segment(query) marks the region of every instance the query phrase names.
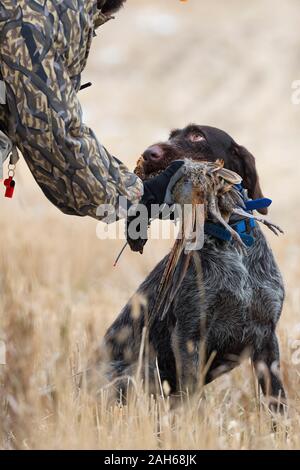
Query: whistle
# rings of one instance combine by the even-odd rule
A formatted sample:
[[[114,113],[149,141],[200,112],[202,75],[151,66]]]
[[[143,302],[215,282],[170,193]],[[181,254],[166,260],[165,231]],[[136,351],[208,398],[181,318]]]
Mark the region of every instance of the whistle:
[[[12,176],[4,180],[4,184],[6,188],[5,195],[5,197],[10,198],[12,198],[14,193],[15,185],[15,181],[14,181]]]

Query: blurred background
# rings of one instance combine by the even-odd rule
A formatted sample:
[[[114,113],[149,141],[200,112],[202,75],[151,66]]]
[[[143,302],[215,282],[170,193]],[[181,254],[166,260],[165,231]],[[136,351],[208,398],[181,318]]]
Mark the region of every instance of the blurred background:
[[[299,38],[300,10],[298,0],[253,0],[249,2],[238,0],[187,0],[128,0],[116,17],[98,30],[82,81],[91,81],[93,86],[79,93],[85,120],[92,128],[101,142],[115,155],[133,169],[137,159],[148,145],[167,138],[170,129],[193,122],[218,127],[228,132],[239,143],[248,148],[255,156],[265,196],[274,200],[269,219],[282,226],[287,234],[279,239],[267,234],[284,275],[287,288],[287,300],[280,326],[283,356],[289,371],[294,339],[300,338],[299,304],[300,300],[300,224],[299,215],[300,175],[299,155],[300,143],[300,106],[292,103],[292,82],[300,79]],[[15,197],[11,200],[0,197],[0,306],[2,318],[17,312],[24,318],[34,318],[35,334],[41,343],[37,354],[41,363],[50,358],[49,367],[57,352],[60,327],[64,321],[71,326],[71,342],[81,348],[88,340],[87,331],[92,330],[93,338],[100,340],[106,329],[145,276],[167,251],[172,242],[152,240],[146,246],[143,256],[126,250],[117,267],[112,267],[123,241],[102,241],[96,238],[97,220],[63,215],[45,199],[23,161],[18,164]]]

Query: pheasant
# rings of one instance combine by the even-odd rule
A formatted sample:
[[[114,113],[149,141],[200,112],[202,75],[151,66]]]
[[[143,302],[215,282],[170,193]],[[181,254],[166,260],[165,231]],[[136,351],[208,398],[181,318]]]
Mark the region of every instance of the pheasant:
[[[186,160],[181,170],[182,175],[173,187],[171,193],[167,194],[167,202],[179,205],[181,212],[181,223],[178,236],[171,251],[157,291],[157,300],[152,310],[159,310],[162,319],[167,312],[173,299],[185,276],[194,252],[202,249],[204,242],[204,227],[207,220],[220,224],[228,231],[242,253],[246,254],[246,248],[240,236],[229,224],[230,217],[234,214],[244,218],[251,218],[263,223],[267,226],[276,234],[282,231],[279,227],[264,219],[254,216],[244,210],[244,199],[237,185],[242,184],[242,179],[237,173],[224,168],[224,160],[213,162]]]

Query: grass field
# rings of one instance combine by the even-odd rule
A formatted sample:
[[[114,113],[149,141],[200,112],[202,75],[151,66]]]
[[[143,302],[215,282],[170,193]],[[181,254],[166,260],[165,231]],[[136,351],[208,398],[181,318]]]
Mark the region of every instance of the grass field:
[[[0,345],[7,344],[6,365],[0,365],[1,389],[0,427],[0,448],[37,449],[54,448],[145,449],[300,449],[300,258],[299,185],[300,105],[291,104],[292,82],[300,79],[299,34],[300,11],[297,0],[209,1],[193,0],[183,3],[176,0],[128,0],[128,5],[115,19],[104,26],[95,40],[83,81],[93,81],[93,87],[80,93],[86,121],[106,147],[133,168],[135,161],[147,145],[167,137],[169,129],[193,122],[212,125],[226,130],[255,155],[265,195],[275,200],[269,217],[285,229],[286,235],[278,239],[267,234],[284,276],[288,295],[278,330],[281,344],[283,376],[290,403],[289,417],[280,418],[277,433],[271,433],[269,413],[257,393],[257,385],[248,362],[204,389],[201,394],[174,411],[170,410],[168,400],[148,398],[137,383],[137,393],[125,407],[113,406],[108,402],[109,388],[99,379],[98,396],[76,387],[76,374],[85,367],[107,328],[145,276],[167,251],[173,241],[149,241],[143,256],[126,251],[117,267],[113,269],[113,263],[123,241],[103,241],[96,237],[97,221],[62,215],[47,201],[37,186],[23,161],[18,164],[16,194],[13,200],[0,199]]]

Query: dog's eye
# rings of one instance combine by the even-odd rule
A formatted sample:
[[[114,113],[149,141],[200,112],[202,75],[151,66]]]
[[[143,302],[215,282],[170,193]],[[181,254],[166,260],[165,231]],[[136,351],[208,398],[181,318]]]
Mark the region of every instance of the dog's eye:
[[[191,142],[195,142],[204,141],[205,139],[205,138],[201,133],[195,132],[191,132],[187,137]]]

